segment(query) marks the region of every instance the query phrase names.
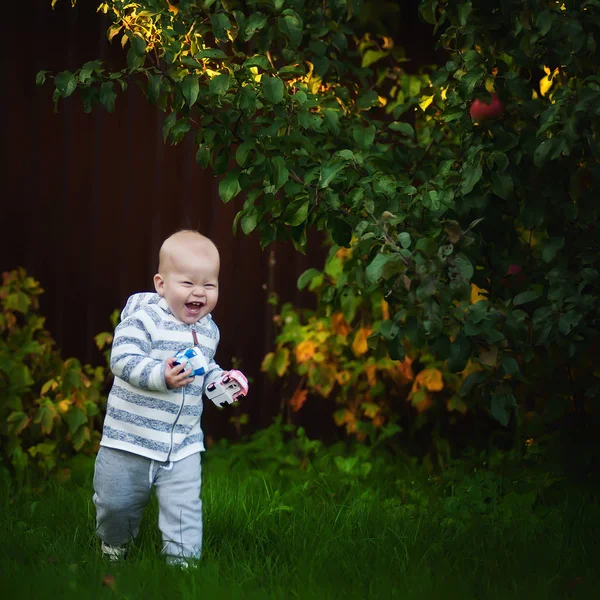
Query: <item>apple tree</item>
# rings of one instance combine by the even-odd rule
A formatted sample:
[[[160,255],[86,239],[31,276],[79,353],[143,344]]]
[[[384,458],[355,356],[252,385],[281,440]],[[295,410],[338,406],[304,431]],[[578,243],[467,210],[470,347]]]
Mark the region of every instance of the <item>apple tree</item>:
[[[257,229],[263,247],[276,240],[290,240],[302,252],[309,228],[328,232],[336,248],[349,249],[336,274],[312,271],[300,282],[318,290],[321,309],[330,316],[341,310],[355,335],[365,336],[361,322],[369,321],[368,354],[403,362],[407,357],[439,372],[443,381],[412,400],[462,412],[481,407],[505,425],[519,402],[552,418],[572,408],[581,413],[590,410],[600,391],[597,369],[600,283],[598,210],[592,195],[600,176],[597,162],[600,82],[597,70],[600,6],[598,0],[554,2],[533,0],[465,1],[422,0],[421,17],[433,26],[448,59],[439,69],[408,74],[390,37],[358,34],[356,19],[362,0],[109,0],[98,6],[113,22],[106,34],[126,50],[127,66],[119,70],[99,60],[53,75],[40,71],[39,82],[54,78],[56,102],[78,93],[87,112],[100,104],[111,112],[119,93],[132,84],[141,86],[150,102],[166,113],[163,130],[165,141],[174,144],[194,135],[197,163],[220,176],[219,195],[227,203],[240,194],[244,200],[233,224],[247,234]],[[369,313],[373,296],[385,299],[387,310]]]

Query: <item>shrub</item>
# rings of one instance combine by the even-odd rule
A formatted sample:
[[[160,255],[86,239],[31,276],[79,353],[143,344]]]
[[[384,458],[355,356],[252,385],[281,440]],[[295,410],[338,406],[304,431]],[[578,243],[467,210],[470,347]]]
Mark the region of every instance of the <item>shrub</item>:
[[[79,452],[90,453],[96,450],[100,437],[100,413],[104,400],[102,393],[105,380],[105,368],[83,365],[75,358],[62,359],[49,332],[44,327],[44,319],[39,313],[39,297],[43,292],[40,284],[22,269],[3,273],[0,291],[0,461],[14,473],[21,477],[26,467],[31,466],[42,475],[58,472],[60,478],[68,477],[69,471],[65,468],[58,470],[67,458]]]

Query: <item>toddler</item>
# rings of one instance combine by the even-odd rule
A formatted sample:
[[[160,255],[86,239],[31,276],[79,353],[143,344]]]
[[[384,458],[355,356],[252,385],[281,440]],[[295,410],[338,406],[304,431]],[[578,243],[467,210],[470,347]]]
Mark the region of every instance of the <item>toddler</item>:
[[[184,230],[174,234],[165,241],[160,249],[158,273],[154,277],[155,293],[140,293],[130,297],[121,315],[122,320],[116,328],[111,353],[110,366],[115,378],[108,400],[103,432],[94,472],[94,502],[96,509],[97,533],[101,541],[102,552],[112,560],[124,557],[126,543],[137,535],[142,515],[154,486],[159,504],[159,526],[163,541],[163,551],[168,563],[186,565],[189,561],[200,557],[202,544],[201,453],[204,449],[201,425],[202,396],[210,385],[223,379],[227,374],[213,360],[219,340],[219,331],[210,314],[218,302],[219,253],[212,241],[195,231]],[[176,353],[192,346],[199,348],[206,361],[205,375],[192,377],[192,370],[174,359]]]

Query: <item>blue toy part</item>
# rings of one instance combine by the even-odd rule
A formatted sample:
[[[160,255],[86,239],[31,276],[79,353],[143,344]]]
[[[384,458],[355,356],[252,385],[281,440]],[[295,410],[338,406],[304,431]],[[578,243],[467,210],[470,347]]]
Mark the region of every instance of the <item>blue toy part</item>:
[[[198,347],[193,347],[177,352],[174,357],[175,360],[174,365],[184,364],[185,370],[192,369],[191,376],[204,376],[208,369],[208,363],[206,358]]]

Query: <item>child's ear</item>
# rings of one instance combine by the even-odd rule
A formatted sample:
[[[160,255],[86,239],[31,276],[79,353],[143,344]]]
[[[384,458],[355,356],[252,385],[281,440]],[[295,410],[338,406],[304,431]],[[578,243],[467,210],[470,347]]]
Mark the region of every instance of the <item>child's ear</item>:
[[[161,296],[164,296],[164,280],[162,276],[161,275],[157,273],[154,277],[153,279],[156,292]]]

